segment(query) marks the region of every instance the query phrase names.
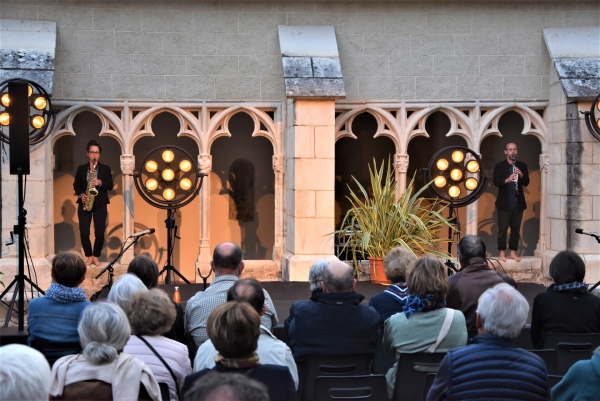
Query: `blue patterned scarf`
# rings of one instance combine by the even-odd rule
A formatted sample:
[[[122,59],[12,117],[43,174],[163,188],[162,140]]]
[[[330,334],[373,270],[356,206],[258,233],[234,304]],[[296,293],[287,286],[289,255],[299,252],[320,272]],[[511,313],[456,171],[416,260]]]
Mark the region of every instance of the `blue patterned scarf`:
[[[442,300],[436,299],[433,294],[427,294],[427,297],[422,298],[417,295],[408,295],[405,302],[403,309],[405,315],[407,319],[415,312],[426,312],[446,307],[446,301]]]
[[[584,283],[578,282],[573,282],[571,283],[557,284],[555,283],[549,286],[547,290],[549,292],[560,292],[565,291],[583,293],[588,292],[588,285]]]
[[[83,302],[87,301],[87,299],[84,290],[78,287],[67,287],[57,283],[53,282],[46,292],[45,294],[45,298],[59,302]]]
[[[392,297],[394,300],[403,305],[405,302],[408,295],[408,289],[405,283],[398,283],[390,286],[383,292]]]

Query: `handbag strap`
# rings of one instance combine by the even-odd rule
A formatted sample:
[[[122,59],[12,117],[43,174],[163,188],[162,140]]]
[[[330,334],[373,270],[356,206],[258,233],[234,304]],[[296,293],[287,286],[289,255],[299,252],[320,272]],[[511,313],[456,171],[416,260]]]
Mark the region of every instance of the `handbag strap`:
[[[432,353],[436,350],[439,345],[446,337],[448,333],[452,323],[454,315],[454,309],[446,308],[446,315],[441,329],[436,342],[431,345],[425,352]]]
[[[162,357],[152,346],[148,341],[141,336],[137,335],[138,338],[148,346],[150,350],[154,353],[167,369],[171,375],[175,383],[177,397],[180,399],[180,392],[178,380],[170,366],[168,364]]]

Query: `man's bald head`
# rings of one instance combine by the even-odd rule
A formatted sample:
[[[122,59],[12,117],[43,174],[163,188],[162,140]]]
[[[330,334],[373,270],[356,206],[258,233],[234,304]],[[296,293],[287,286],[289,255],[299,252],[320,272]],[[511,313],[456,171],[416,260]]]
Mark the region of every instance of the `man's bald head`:
[[[353,274],[353,268],[346,263],[338,261],[333,261],[324,269],[323,276],[323,288],[324,292],[331,293],[349,292],[354,290],[354,288],[356,281]]]
[[[216,276],[224,274],[233,274],[239,276],[243,270],[242,251],[238,245],[230,242],[225,242],[216,246],[213,253],[213,260],[210,264],[215,272]],[[221,270],[225,270],[225,272],[221,272]]]

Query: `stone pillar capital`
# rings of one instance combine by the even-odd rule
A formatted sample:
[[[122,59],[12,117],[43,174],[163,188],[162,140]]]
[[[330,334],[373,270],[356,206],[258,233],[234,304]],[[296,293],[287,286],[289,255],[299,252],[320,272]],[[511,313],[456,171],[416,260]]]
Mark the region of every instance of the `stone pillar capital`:
[[[395,167],[398,173],[405,173],[408,171],[409,159],[409,155],[407,154],[395,154]]]
[[[550,158],[548,154],[540,154],[539,159],[540,168],[541,172],[547,172],[549,166]]]
[[[284,157],[282,156],[273,156],[272,159],[272,166],[275,173],[281,173],[283,170],[283,161]]]
[[[202,154],[198,156],[198,163],[200,170],[201,173],[206,174],[210,173],[212,170],[212,155],[208,154]]]
[[[120,156],[120,164],[121,170],[124,175],[132,175],[134,171],[135,165],[135,156],[131,154],[124,154]]]

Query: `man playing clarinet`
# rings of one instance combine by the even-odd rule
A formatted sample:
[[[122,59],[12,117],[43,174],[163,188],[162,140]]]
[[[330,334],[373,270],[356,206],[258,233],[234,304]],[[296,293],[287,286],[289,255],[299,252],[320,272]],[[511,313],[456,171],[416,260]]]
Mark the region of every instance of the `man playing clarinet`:
[[[505,148],[504,152],[506,159],[496,164],[493,173],[493,184],[499,188],[495,205],[498,210],[498,243],[499,257],[502,262],[506,262],[507,232],[510,226],[510,237],[508,241],[508,247],[510,250],[510,258],[518,262],[521,260],[517,255],[517,251],[520,238],[520,229],[523,213],[523,211],[527,208],[523,188],[527,186],[530,181],[527,166],[522,162],[516,160],[518,152],[516,143],[508,143]]]

